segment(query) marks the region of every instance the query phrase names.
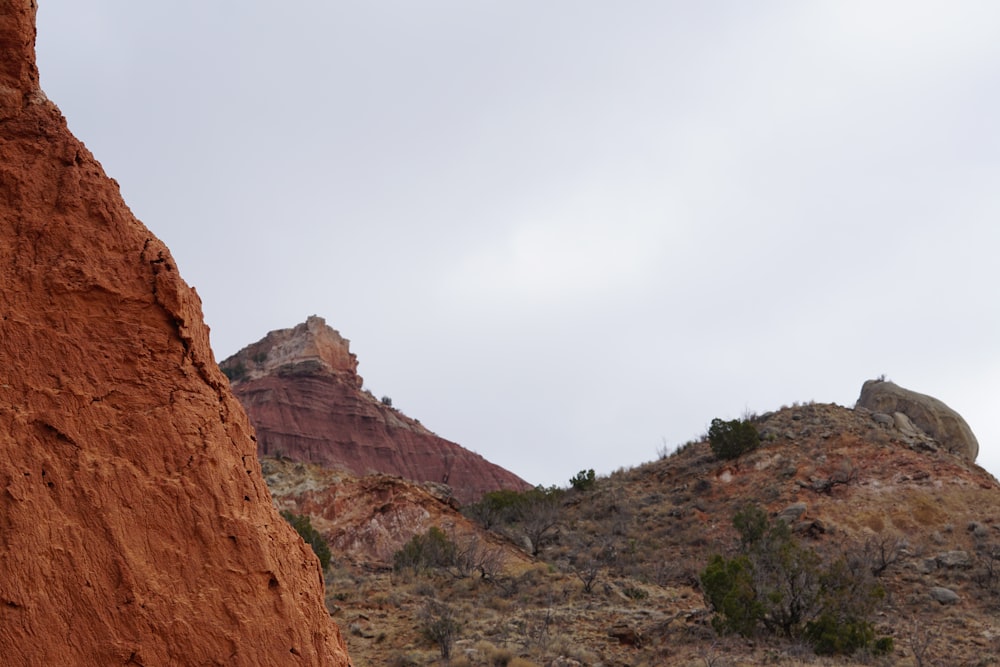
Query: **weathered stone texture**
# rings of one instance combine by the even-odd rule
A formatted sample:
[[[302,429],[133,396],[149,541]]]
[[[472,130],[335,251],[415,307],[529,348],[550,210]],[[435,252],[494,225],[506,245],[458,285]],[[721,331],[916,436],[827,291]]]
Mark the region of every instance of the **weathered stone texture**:
[[[865,382],[856,405],[876,413],[892,415],[899,412],[906,417],[895,417],[896,425],[906,427],[905,418],[931,437],[947,450],[959,455],[971,462],[975,461],[979,451],[979,444],[971,429],[961,415],[936,398],[903,388],[891,382],[882,380],[870,380]]]
[[[255,456],[252,429],[214,361],[197,294],[183,282],[167,248],[129,212],[115,185],[87,149],[71,135],[58,109],[40,93],[33,49],[35,3],[30,0],[0,1],[0,216],[0,620],[0,652],[6,665],[278,665],[349,665],[344,642],[325,609],[319,562],[274,509]]]

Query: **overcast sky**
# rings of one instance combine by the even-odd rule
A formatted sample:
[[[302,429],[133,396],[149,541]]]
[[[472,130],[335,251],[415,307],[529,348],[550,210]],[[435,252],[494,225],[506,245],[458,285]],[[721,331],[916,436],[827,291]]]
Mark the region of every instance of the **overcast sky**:
[[[1000,260],[1000,2],[840,0],[801,2],[398,1],[394,2],[39,0],[38,55],[42,87],[120,187],[133,212],[170,247],[186,280],[199,291],[218,361],[274,330],[320,315],[350,340],[367,387],[436,432],[537,483],[564,485],[581,468],[603,473],[642,463],[704,432],[713,417],[731,418],[810,400],[853,406],[864,380],[883,374],[901,385],[940,398],[964,416],[981,442],[980,465],[1000,474]]]

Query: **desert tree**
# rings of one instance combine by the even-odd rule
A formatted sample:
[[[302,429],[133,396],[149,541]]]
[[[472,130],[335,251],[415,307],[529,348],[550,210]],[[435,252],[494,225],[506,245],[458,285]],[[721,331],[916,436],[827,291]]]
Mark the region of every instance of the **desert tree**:
[[[755,449],[759,445],[760,439],[759,433],[750,419],[725,421],[716,417],[711,423],[708,433],[709,443],[713,453],[719,460],[728,460],[735,459],[744,454]]]

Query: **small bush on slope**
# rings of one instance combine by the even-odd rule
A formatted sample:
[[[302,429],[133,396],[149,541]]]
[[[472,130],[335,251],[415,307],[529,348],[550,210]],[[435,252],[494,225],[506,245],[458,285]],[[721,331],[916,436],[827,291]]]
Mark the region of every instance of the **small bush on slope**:
[[[762,509],[751,505],[735,515],[733,522],[741,537],[740,553],[731,559],[715,554],[700,577],[705,596],[717,614],[712,623],[719,633],[733,632],[747,637],[763,634],[807,640],[818,654],[849,654],[861,649],[886,650],[886,641],[875,642],[875,632],[869,619],[885,593],[868,568],[852,568],[844,557],[825,564],[816,552],[800,544],[783,521],[770,522]]]
[[[717,458],[723,460],[729,460],[737,458],[743,454],[756,448],[760,441],[760,437],[754,425],[748,419],[725,421],[715,418],[711,423],[708,433],[711,449]]]
[[[288,523],[292,525],[307,544],[309,544],[319,559],[323,570],[325,571],[329,565],[331,558],[331,552],[329,547],[322,535],[312,526],[308,515],[298,515],[288,511],[282,511],[281,515]]]

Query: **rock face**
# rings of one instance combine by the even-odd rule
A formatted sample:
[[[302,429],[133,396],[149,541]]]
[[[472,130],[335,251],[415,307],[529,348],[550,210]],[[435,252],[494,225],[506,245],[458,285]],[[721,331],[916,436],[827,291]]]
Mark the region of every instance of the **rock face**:
[[[902,417],[893,417],[898,428],[906,429],[912,425],[906,423],[906,418],[914,425],[930,436],[947,450],[960,456],[973,463],[979,453],[979,444],[974,434],[964,419],[956,412],[938,399],[903,388],[891,382],[882,380],[870,380],[865,382],[856,406],[868,409],[873,412],[891,415],[901,412]]]
[[[182,281],[168,249],[131,215],[116,187],[85,147],[70,134],[59,111],[40,91],[34,57],[34,0],[0,0],[0,253],[0,601],[0,654],[8,665],[262,665],[349,665],[344,642],[324,606],[319,562],[274,509],[257,460],[251,426],[213,360],[197,294]]]
[[[441,529],[454,541],[465,547],[474,542],[482,549],[494,550],[501,561],[529,563],[531,559],[508,541],[482,529],[459,512],[453,504],[430,489],[397,477],[378,474],[358,478],[346,473],[291,460],[266,457],[261,460],[264,476],[279,509],[310,516],[311,523],[326,539],[339,558],[371,571],[385,570],[393,565],[393,555],[415,535],[426,533],[432,526]]]
[[[270,332],[264,339],[247,347],[219,364],[232,381],[233,392],[242,402],[258,434],[258,454],[285,457],[359,475],[382,472],[416,481],[449,484],[460,503],[476,501],[486,492],[502,489],[525,490],[531,486],[519,477],[455,443],[440,438],[420,424],[362,390],[362,379],[357,374],[357,359],[349,350],[349,342],[328,326],[322,318],[313,316],[294,328]]]

